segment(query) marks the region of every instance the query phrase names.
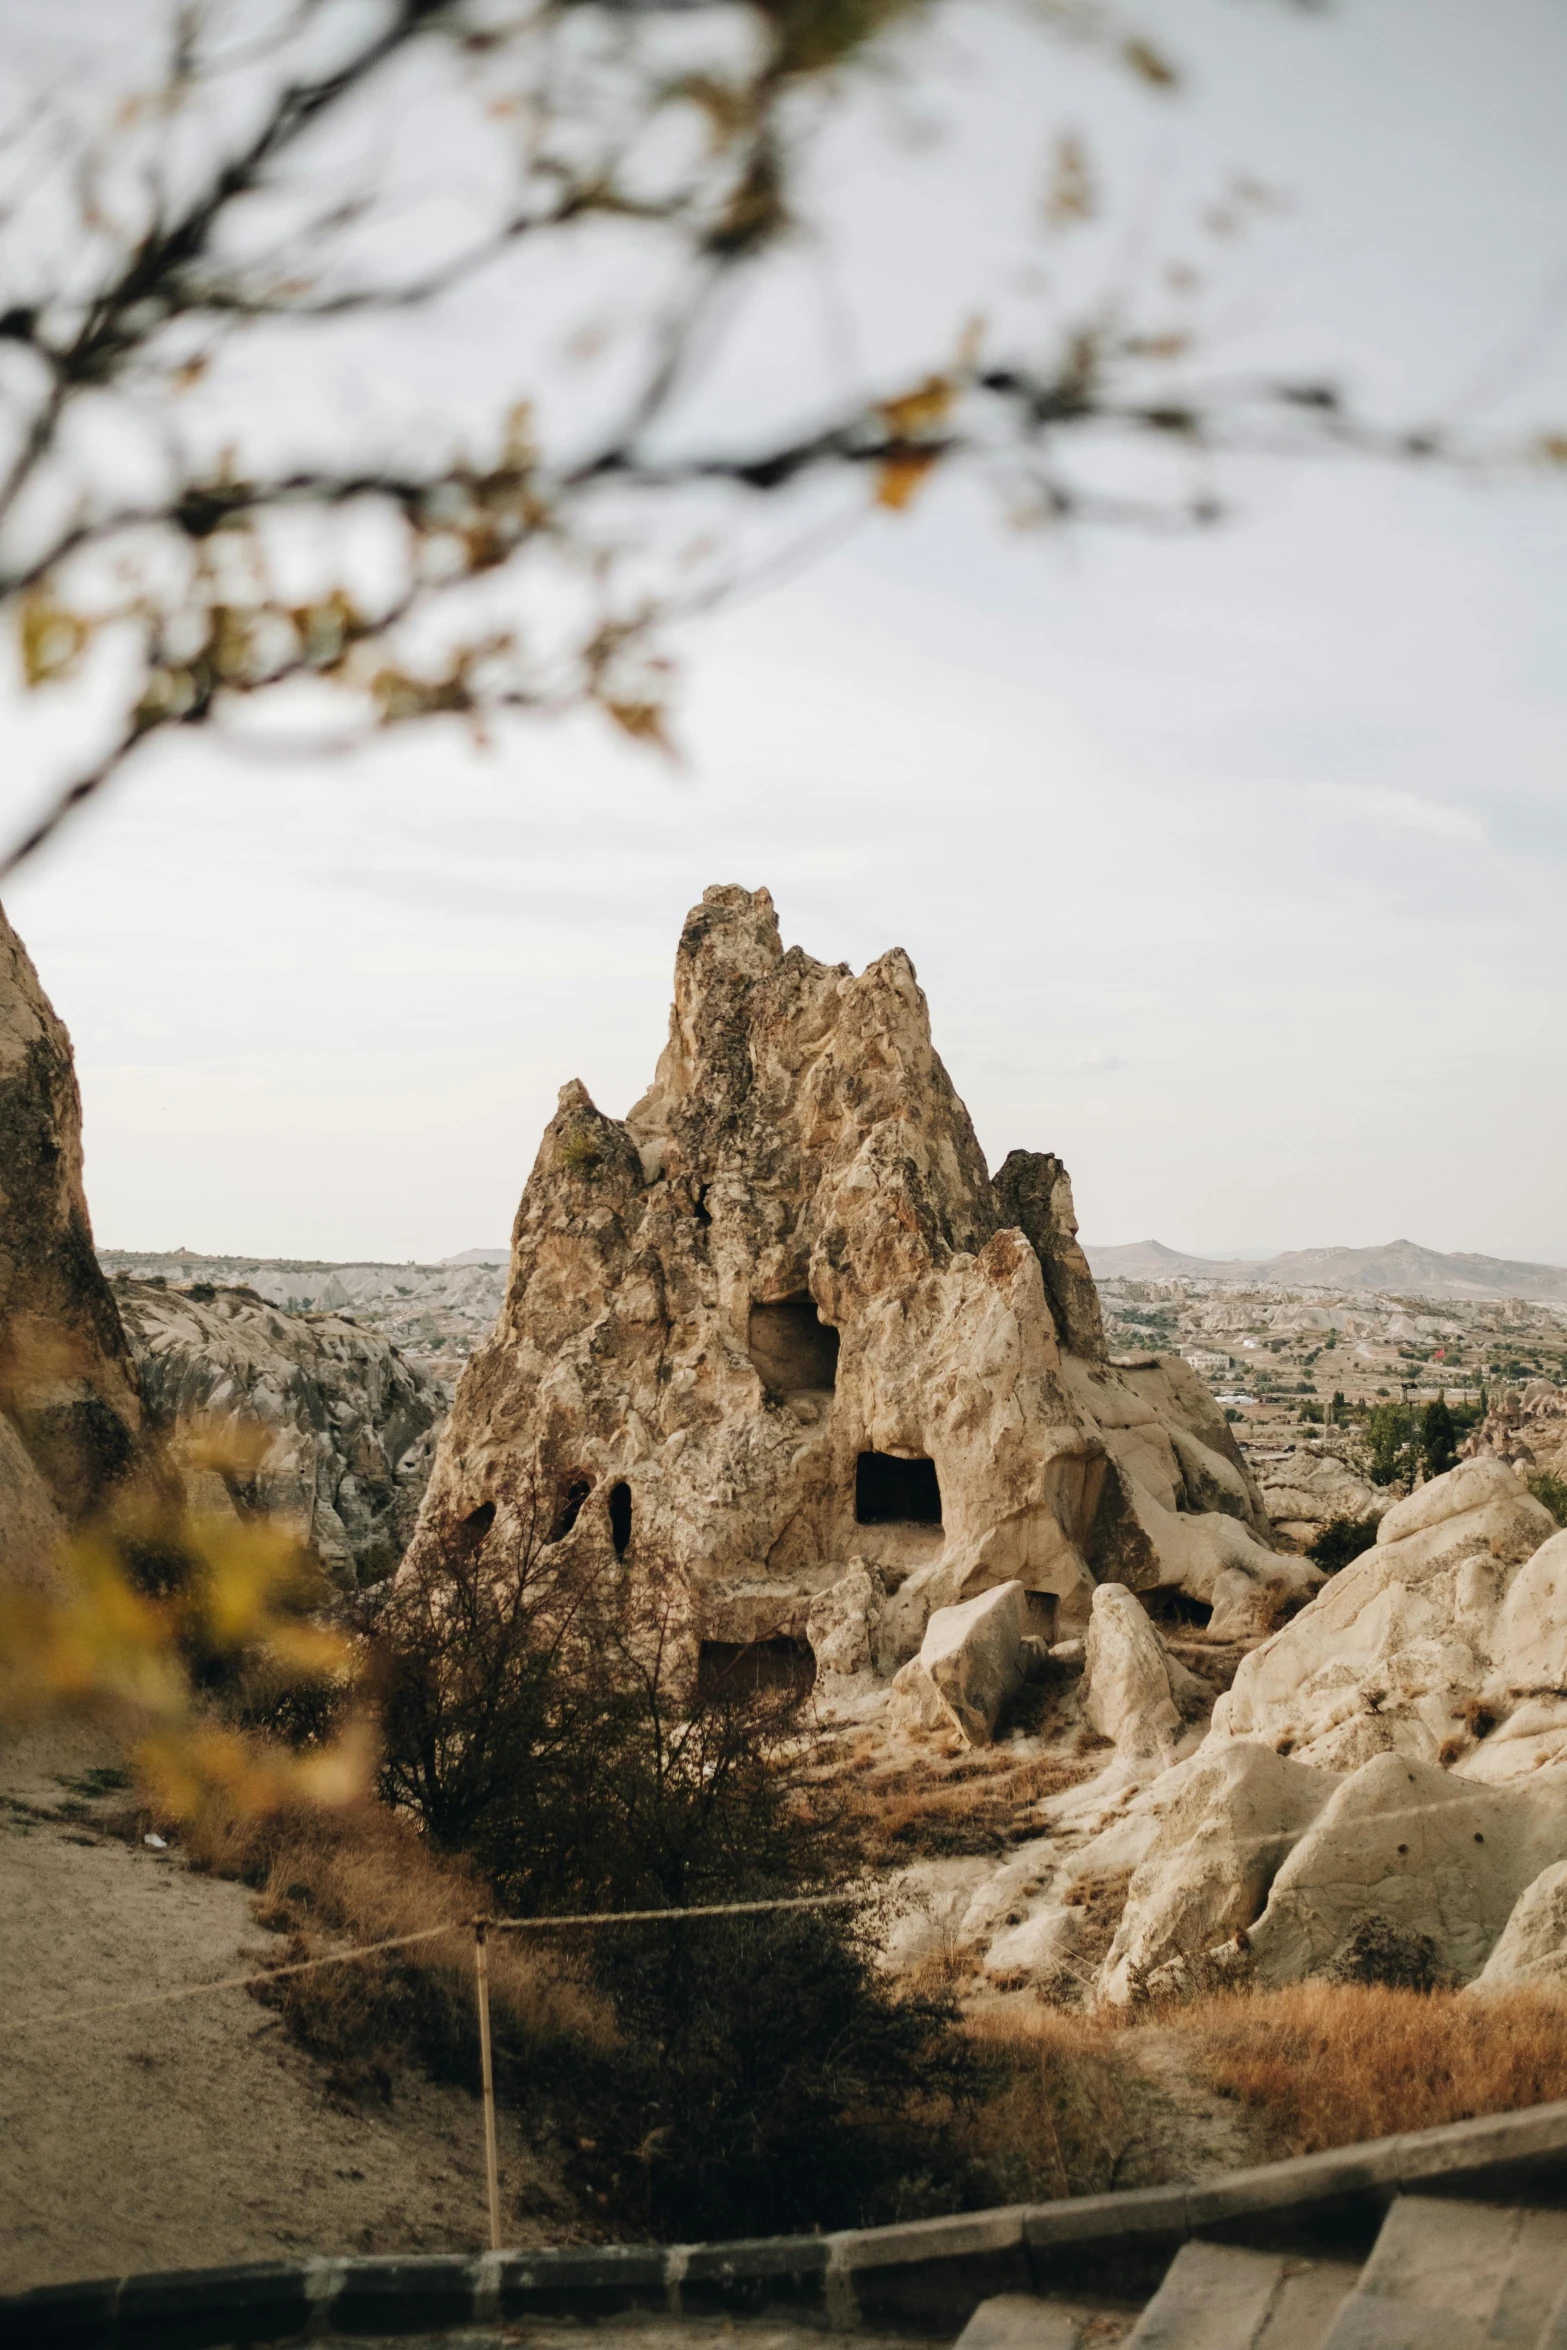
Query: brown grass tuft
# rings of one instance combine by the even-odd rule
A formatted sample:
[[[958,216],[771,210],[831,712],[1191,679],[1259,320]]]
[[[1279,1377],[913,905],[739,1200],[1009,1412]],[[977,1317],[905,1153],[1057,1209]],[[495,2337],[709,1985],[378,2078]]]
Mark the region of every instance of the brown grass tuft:
[[[1161,2023],[1185,2042],[1192,2068],[1218,2092],[1262,2113],[1277,2155],[1304,2153],[1567,2098],[1567,2001],[1530,1989],[1483,1997],[1460,1993],[1310,1982],[1277,1991],[1214,1995],[1164,2015]]]
[[[964,2126],[965,2147],[998,2202],[1049,2200],[1110,2191],[1120,2184],[1128,2160],[1140,2151],[1144,2135],[1136,2083],[1124,2059],[1116,2021],[1102,2014],[1066,2013],[1033,2003],[1008,2002],[1005,2006],[969,2014],[969,2034],[992,2061],[990,2091]]]
[[[181,1841],[191,1865],[256,1886],[258,1922],[290,1938],[280,1957],[289,1961],[450,1924],[459,1930],[425,1944],[287,1979],[257,1994],[277,2008],[292,2035],[328,2063],[335,2086],[345,2094],[388,2096],[399,2064],[413,2061],[473,2084],[477,2062],[472,1935],[460,1930],[494,1907],[488,1890],[463,1863],[431,1854],[412,1826],[379,1805],[367,1802],[344,1812],[305,1810],[247,1819],[210,1813],[182,1828]],[[571,2041],[603,2048],[614,2038],[605,2003],[572,1976],[565,1953],[507,1934],[490,1938],[489,1979],[498,2032],[520,2056]]]

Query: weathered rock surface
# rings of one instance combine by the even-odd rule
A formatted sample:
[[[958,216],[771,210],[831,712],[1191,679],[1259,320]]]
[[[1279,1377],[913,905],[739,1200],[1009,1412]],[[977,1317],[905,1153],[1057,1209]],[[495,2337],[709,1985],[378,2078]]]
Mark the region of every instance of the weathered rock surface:
[[[382,1337],[332,1313],[288,1314],[243,1289],[174,1290],[121,1277],[113,1289],[136,1359],[148,1413],[162,1430],[195,1504],[268,1511],[294,1524],[336,1579],[348,1586],[376,1581],[393,1571],[407,1545],[428,1475],[444,1394]],[[222,1472],[204,1465],[215,1428],[229,1430],[237,1448]]]
[[[1533,1984],[1560,1990],[1567,1986],[1567,1862],[1555,1862],[1533,1879],[1520,1895],[1474,1986],[1479,1991]]]
[[[1259,1477],[1263,1502],[1278,1536],[1303,1551],[1332,1520],[1339,1519],[1362,1520],[1381,1517],[1392,1506],[1393,1495],[1365,1480],[1343,1457],[1331,1450],[1294,1450],[1287,1461],[1262,1467]]]
[[[165,1489],[167,1469],[145,1425],[135,1368],[106,1282],[96,1260],[83,1188],[80,1103],[68,1038],[20,941],[0,911],[0,1416],[0,1572],[11,1578],[46,1578],[49,1549],[60,1528],[80,1522],[117,1499]]]
[[[1258,1980],[1275,1985],[1324,1971],[1339,1956],[1365,1918],[1378,1919],[1408,1945],[1428,1945],[1439,1969],[1464,1982],[1479,1974],[1520,1896],[1546,1866],[1567,1856],[1567,1776],[1545,1773],[1523,1786],[1489,1790],[1395,1754],[1383,1754],[1354,1773],[1337,1788],[1276,1873],[1265,1910],[1248,1935]]]
[[[1102,1971],[1100,1989],[1112,2001],[1123,2002],[1163,1966],[1210,1950],[1251,1928],[1264,1909],[1279,1869],[1339,1784],[1333,1775],[1286,1760],[1264,1745],[1237,1741],[1226,1750],[1197,1757],[1166,1776],[1145,1806],[1149,1847],[1130,1879],[1126,1909]]]
[[[903,1666],[892,1683],[891,1719],[929,1730],[955,1730],[974,1746],[988,1745],[1005,1702],[1021,1687],[1024,1675],[1023,1645],[1029,1622],[1027,1596],[1019,1582],[1008,1582],[963,1604],[937,1609],[929,1618],[919,1655]],[[1136,1602],[1119,1594],[1140,1617]],[[1095,1593],[1096,1606],[1105,1594]]]
[[[895,949],[858,974],[783,948],[767,892],[719,887],[689,917],[679,946],[670,1033],[652,1088],[621,1122],[602,1115],[579,1084],[564,1088],[518,1210],[506,1299],[493,1336],[471,1357],[440,1444],[424,1521],[540,1511],[563,1542],[690,1589],[700,1638],[804,1637],[814,1604],[860,1559],[889,1595],[875,1622],[875,1663],[884,1674],[919,1651],[930,1615],[1013,1581],[1030,1594],[1039,1632],[1083,1630],[1096,1581],[1180,1591],[1222,1624],[1262,1631],[1317,1587],[1317,1571],[1270,1549],[1266,1516],[1220,1411],[1183,1364],[1108,1364],[1064,1169],[1046,1154],[1012,1153],[993,1186],[966,1113],[931,1045],[927,1009],[907,956]]]
[[[1375,1547],[1336,1576],[1309,1606],[1243,1661],[1231,1691],[1215,1707],[1210,1746],[1228,1738],[1260,1738],[1303,1761],[1344,1772],[1390,1750],[1422,1763],[1446,1762],[1476,1776],[1519,1775],[1534,1767],[1540,1748],[1537,1736],[1504,1738],[1493,1754],[1487,1736],[1499,1713],[1519,1709],[1552,1668],[1567,1670],[1567,1612],[1550,1619],[1560,1628],[1535,1648],[1524,1643],[1534,1606],[1508,1614],[1505,1603],[1517,1572],[1556,1531],[1554,1521],[1499,1461],[1482,1459],[1466,1463],[1419,1489],[1384,1515]],[[1526,1716],[1534,1728],[1554,1736],[1555,1711],[1547,1724]],[[1555,1589],[1550,1563],[1540,1572]]]
[[[1124,1760],[1169,1763],[1182,1723],[1172,1692],[1168,1658],[1144,1609],[1124,1587],[1106,1584],[1095,1590],[1087,1636],[1083,1711],[1090,1726],[1117,1745]]]

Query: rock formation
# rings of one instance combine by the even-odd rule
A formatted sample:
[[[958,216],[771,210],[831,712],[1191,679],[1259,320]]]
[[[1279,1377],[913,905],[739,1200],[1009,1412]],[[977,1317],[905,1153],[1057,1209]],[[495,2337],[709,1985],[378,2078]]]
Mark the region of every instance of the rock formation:
[[[432,1433],[444,1409],[444,1395],[383,1337],[333,1313],[285,1314],[247,1289],[196,1285],[184,1291],[119,1277],[112,1289],[134,1351],[148,1413],[165,1435],[194,1503],[275,1513],[294,1523],[336,1580],[349,1587],[382,1579],[396,1567],[410,1535],[433,1455]],[[225,1475],[207,1464],[214,1427],[226,1429],[239,1446]]]
[[[1567,1537],[1556,1536],[1555,1521],[1500,1462],[1479,1458],[1418,1489],[1382,1517],[1375,1546],[1335,1577],[1310,1608],[1240,1664],[1232,1690],[1216,1706],[1210,1739],[1259,1737],[1300,1759],[1342,1772],[1387,1751],[1482,1777],[1519,1776],[1544,1759],[1567,1758],[1567,1699],[1550,1688],[1567,1664]]]
[[[45,996],[25,949],[0,911],[0,1578],[44,1579],[50,1550],[62,1529],[89,1517],[117,1498],[164,1490],[168,1471],[146,1427],[135,1368],[106,1282],[95,1257],[82,1180],[81,1112],[68,1035]]]
[[[1162,1356],[1111,1363],[1060,1160],[1014,1151],[992,1184],[969,1119],[931,1043],[927,1008],[908,957],[895,948],[857,975],[782,946],[768,893],[709,889],[679,941],[669,1038],[650,1089],[621,1121],[602,1114],[579,1083],[564,1087],[516,1216],[507,1297],[493,1335],[470,1359],[442,1437],[418,1543],[451,1517],[503,1538],[519,1511],[588,1553],[688,1591],[698,1639],[804,1643],[823,1595],[858,1576],[854,1628],[830,1608],[831,1641],[886,1676],[919,1651],[931,1614],[1015,1582],[1039,1637],[1084,1630],[1097,1583],[1171,1595],[1219,1629],[1260,1634],[1319,1586],[1316,1569],[1274,1551],[1260,1500],[1217,1406],[1186,1365]]]

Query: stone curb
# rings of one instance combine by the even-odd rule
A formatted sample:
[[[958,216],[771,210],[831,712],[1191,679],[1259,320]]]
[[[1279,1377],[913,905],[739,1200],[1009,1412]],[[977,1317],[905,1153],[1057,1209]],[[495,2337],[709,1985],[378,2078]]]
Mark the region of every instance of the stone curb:
[[[1209,2182],[992,2210],[872,2230],[686,2246],[622,2246],[464,2256],[320,2258],[90,2281],[0,2297],[0,2341],[7,2350],[213,2350],[312,2335],[395,2335],[528,2318],[594,2319],[634,2311],[671,2316],[746,2317],[772,2311],[832,2331],[874,2330],[951,2336],[981,2301],[999,2293],[1041,2292],[1091,2279],[1099,2290],[1129,2297],[1155,2287],[1175,2250],[1192,2235],[1281,2244],[1345,2233],[1367,2237],[1396,2193],[1460,2191],[1541,2171],[1567,2173],[1567,2101],[1246,2169]]]

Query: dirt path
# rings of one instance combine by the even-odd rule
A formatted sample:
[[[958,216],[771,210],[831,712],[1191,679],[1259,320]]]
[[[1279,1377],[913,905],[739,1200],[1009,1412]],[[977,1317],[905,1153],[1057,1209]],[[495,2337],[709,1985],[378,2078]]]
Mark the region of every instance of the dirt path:
[[[246,1992],[228,1992],[144,2013],[6,2034],[0,2044],[0,2290],[102,2275],[319,2252],[474,2250],[487,2240],[478,2101],[456,2089],[405,2079],[386,2108],[348,2110],[329,2100],[321,2071]],[[82,1740],[55,1737],[0,1754],[0,2022],[241,1972],[278,1945],[255,1926],[246,1889],[189,1872],[176,1857],[106,1838],[68,1784],[113,1755]],[[529,2166],[508,2132],[502,2165],[519,2181]],[[507,2226],[511,2242],[539,2243],[547,2232],[536,2222]]]

